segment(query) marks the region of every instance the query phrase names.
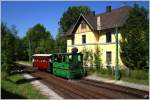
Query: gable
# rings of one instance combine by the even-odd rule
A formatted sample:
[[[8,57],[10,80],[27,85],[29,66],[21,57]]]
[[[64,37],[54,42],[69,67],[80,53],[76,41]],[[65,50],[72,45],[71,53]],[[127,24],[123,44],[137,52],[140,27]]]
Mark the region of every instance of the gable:
[[[89,26],[87,22],[83,19],[79,22],[79,23],[75,31],[73,32],[76,33],[82,33],[92,31],[91,27]]]
[[[75,24],[74,23],[66,33],[67,36],[73,35],[76,31],[82,20],[84,20],[88,26],[91,30],[94,30],[93,24],[92,24],[88,22],[92,22],[92,23],[96,21],[88,21],[88,19],[92,19],[94,17],[90,17],[88,16],[87,18],[81,14],[77,20]]]

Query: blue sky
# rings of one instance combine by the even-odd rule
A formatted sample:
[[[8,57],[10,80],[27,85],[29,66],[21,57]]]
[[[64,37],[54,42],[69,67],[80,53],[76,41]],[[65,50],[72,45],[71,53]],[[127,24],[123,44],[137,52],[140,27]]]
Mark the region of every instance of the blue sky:
[[[113,6],[112,7],[112,9],[118,8],[124,6],[124,2],[122,1],[87,1],[89,2],[85,1],[4,1],[2,2],[1,3],[1,10],[2,16],[1,14],[2,22],[8,23],[7,24],[8,26],[15,25],[17,30],[18,30],[18,36],[22,38],[23,37],[26,35],[27,30],[35,25],[35,24],[40,23],[44,25],[48,31],[50,31],[53,37],[55,38],[59,26],[58,23],[62,15],[67,9],[70,6],[75,6],[86,5],[90,7],[92,11],[95,11],[97,15],[99,13],[105,12],[105,7],[109,5]],[[136,3],[148,9],[149,8],[148,4],[149,3],[145,1],[139,2],[140,1],[136,2]],[[135,2],[136,1],[125,1],[127,5],[132,6]]]

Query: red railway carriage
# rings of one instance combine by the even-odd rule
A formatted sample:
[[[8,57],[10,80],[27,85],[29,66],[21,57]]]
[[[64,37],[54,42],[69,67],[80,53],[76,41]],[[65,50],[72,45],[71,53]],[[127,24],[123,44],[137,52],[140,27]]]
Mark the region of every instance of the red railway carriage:
[[[51,65],[52,65],[51,60],[52,54],[35,54],[32,56],[33,60],[33,67],[38,68],[36,69],[47,70],[51,72],[52,71],[51,68],[52,68]]]

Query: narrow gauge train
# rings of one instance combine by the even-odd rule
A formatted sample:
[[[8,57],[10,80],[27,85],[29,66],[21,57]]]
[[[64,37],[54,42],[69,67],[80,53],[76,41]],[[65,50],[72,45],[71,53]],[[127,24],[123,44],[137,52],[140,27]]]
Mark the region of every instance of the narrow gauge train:
[[[46,54],[35,54],[32,56],[33,60],[33,67],[39,69],[46,70],[51,73],[57,76],[63,77],[69,79],[80,77],[83,77],[85,75],[85,71],[83,67],[83,54],[81,53],[77,53],[78,50],[76,49],[72,49],[72,53],[62,53]]]
[[[51,62],[52,58],[52,54],[35,54],[31,57],[33,58],[32,63],[34,68],[36,69],[43,70],[47,70],[51,72],[52,71],[51,67],[52,69],[51,65],[52,67],[52,60]]]

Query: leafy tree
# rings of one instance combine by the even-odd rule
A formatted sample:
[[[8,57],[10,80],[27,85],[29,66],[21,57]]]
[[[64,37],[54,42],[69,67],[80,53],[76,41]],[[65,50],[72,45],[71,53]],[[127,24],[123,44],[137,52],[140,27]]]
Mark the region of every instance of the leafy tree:
[[[101,52],[99,46],[97,45],[95,49],[94,56],[94,63],[97,69],[98,71],[102,65],[100,64],[102,64],[101,57]]]
[[[132,7],[130,12],[129,15],[128,19],[121,30],[121,32],[122,40],[120,41],[121,53],[120,51],[121,57],[121,58],[124,64],[128,67],[132,69],[137,69],[135,68],[142,69],[146,67],[147,66],[148,68],[148,64],[145,63],[148,61],[148,36],[148,19],[148,10],[142,7],[140,7],[136,4]]]
[[[81,13],[85,15],[89,14],[91,11],[89,7],[87,6],[71,6],[73,7],[69,7],[66,12],[64,12],[61,18],[59,23],[60,25],[59,30],[58,28],[58,33],[56,37],[56,44],[55,42],[56,48],[56,52],[66,52],[67,43],[66,39],[67,40],[63,33],[67,31],[74,22],[76,22],[77,19]]]
[[[53,37],[52,37],[50,32],[46,30],[46,29],[43,25],[39,24],[37,24],[31,28],[27,31],[27,34],[25,38],[24,39],[25,45],[26,43],[27,50],[29,53],[29,42],[31,45],[31,52],[32,54],[37,53],[50,53],[54,52],[54,41]]]
[[[25,41],[26,41],[25,38],[21,38],[23,39],[19,39],[18,45],[19,43],[18,50],[19,48],[18,55],[19,53],[18,57],[19,55],[19,60],[28,60],[28,49],[27,51],[28,45]]]
[[[60,20],[60,27],[62,28],[63,32],[66,32],[74,22],[76,22],[77,19],[81,13],[85,15],[89,14],[91,11],[89,7],[87,6],[71,6],[73,7],[69,7],[66,12],[63,13],[63,15]]]
[[[12,51],[13,49],[13,61],[18,60],[19,60],[23,57],[22,52],[24,49],[23,50],[22,45],[23,47],[21,39],[17,36],[18,31],[16,30],[16,26],[12,25],[11,29],[10,30],[10,31],[14,38],[14,42],[15,46],[14,44]]]
[[[1,41],[1,67],[2,65],[1,69],[3,73],[2,74],[2,78],[6,76],[5,75],[7,76],[10,72],[10,70],[14,60],[15,60],[15,56],[14,56],[17,51],[14,47],[16,44],[17,46],[16,41],[16,34],[18,33],[14,33],[14,29],[12,29],[8,28],[6,24],[5,23],[1,23],[1,38],[2,36]]]
[[[55,46],[56,44],[55,49],[56,47],[56,52],[66,52],[67,45],[67,41],[65,40],[67,40],[63,33],[61,28],[59,28],[59,30],[57,31],[59,31],[56,37]]]

